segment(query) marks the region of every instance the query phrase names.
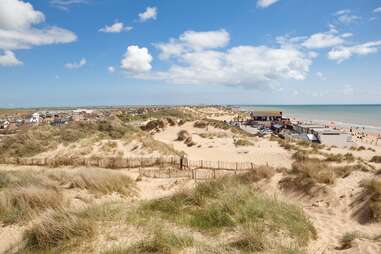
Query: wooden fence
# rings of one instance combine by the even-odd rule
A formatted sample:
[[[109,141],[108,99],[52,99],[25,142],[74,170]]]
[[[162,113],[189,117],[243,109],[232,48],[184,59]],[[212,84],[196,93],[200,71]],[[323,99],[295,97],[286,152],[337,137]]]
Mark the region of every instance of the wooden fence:
[[[161,178],[191,178],[197,180],[215,178],[228,173],[232,173],[236,174],[242,172],[246,172],[255,169],[255,164],[251,162],[232,162],[218,161],[190,160],[185,157],[174,157],[136,157],[130,158],[108,157],[92,157],[88,158],[66,157],[44,158],[4,158],[0,160],[0,163],[5,164],[57,167],[62,166],[78,166],[95,167],[117,169],[139,169],[140,174],[148,177]]]

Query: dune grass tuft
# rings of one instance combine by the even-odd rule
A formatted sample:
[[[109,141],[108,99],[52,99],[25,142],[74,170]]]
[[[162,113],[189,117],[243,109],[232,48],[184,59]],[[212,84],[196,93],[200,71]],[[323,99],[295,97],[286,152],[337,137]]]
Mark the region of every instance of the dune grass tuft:
[[[114,192],[118,193],[124,196],[132,196],[136,194],[136,183],[129,177],[121,173],[115,171],[104,169],[85,169],[69,171],[63,171],[53,172],[49,174],[50,178],[59,182],[63,186],[70,188],[74,188],[85,189],[93,193],[100,194],[110,194]]]
[[[140,254],[157,253],[166,254],[179,253],[185,248],[193,246],[195,240],[191,236],[184,234],[174,233],[170,231],[160,228],[156,226],[145,238],[145,239],[125,248],[116,248],[109,251],[104,252],[103,254]]]
[[[27,220],[49,208],[57,208],[61,206],[62,200],[62,194],[55,189],[39,186],[29,186],[23,187],[17,186],[19,187],[8,188],[1,192],[0,193],[0,221],[9,224]]]
[[[63,245],[63,242],[74,241],[80,239],[92,237],[95,228],[91,222],[72,213],[61,209],[52,209],[41,215],[40,220],[33,225],[30,229],[26,231],[24,237],[27,243],[25,248],[28,250],[44,250]],[[52,253],[57,253],[60,251],[54,252]]]
[[[368,180],[361,182],[361,186],[365,188],[370,196],[369,202],[368,203],[372,216],[373,219],[378,222],[381,222],[381,180],[377,179],[371,179],[373,180]]]
[[[146,202],[140,209],[140,214],[147,216],[155,216],[155,214],[166,220],[172,221],[178,224],[191,227],[202,231],[217,234],[226,229],[236,229],[244,225],[253,224],[260,225],[256,228],[265,227],[267,234],[266,239],[276,232],[283,231],[288,232],[290,236],[298,245],[305,246],[310,239],[316,236],[315,230],[309,219],[305,216],[300,208],[279,201],[259,194],[254,191],[251,186],[233,177],[225,177],[212,182],[201,183],[192,191],[184,192],[180,192],[171,196],[156,200]],[[253,241],[252,235],[242,241],[242,245],[250,239]],[[269,244],[264,240],[262,244],[268,248]],[[262,246],[257,243],[256,246]]]

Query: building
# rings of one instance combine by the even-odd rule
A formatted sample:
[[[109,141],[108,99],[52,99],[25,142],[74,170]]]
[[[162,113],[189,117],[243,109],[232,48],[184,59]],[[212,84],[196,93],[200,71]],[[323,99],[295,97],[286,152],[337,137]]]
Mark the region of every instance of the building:
[[[250,113],[250,116],[252,121],[263,122],[268,122],[266,121],[275,122],[280,122],[282,119],[282,112],[280,111],[254,111]]]
[[[299,134],[299,138],[307,141],[316,142],[329,146],[345,147],[346,146],[348,147],[353,145],[352,136],[348,133],[343,132],[335,129],[330,128],[324,125],[314,124],[293,124],[293,130]]]

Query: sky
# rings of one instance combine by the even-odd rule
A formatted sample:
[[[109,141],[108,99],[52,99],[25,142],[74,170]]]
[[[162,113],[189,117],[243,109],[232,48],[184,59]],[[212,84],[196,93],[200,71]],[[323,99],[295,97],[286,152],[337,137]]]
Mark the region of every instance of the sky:
[[[0,107],[131,105],[218,104],[381,104],[381,0],[375,0],[203,0],[0,0]]]

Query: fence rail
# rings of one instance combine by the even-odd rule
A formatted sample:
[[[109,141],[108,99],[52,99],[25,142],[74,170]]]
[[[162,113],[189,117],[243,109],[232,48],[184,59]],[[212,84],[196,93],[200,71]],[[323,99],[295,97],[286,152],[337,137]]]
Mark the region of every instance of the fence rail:
[[[140,174],[148,177],[161,178],[174,178],[185,177],[197,180],[215,178],[223,174],[235,172],[233,173],[235,174],[255,169],[255,164],[252,162],[235,162],[217,161],[195,160],[190,160],[185,157],[170,156],[172,157],[136,157],[130,158],[108,157],[92,157],[88,158],[66,157],[44,158],[2,158],[0,161],[1,164],[10,164],[36,166],[46,166],[50,167],[69,166],[78,166],[95,167],[117,169],[139,169]]]

